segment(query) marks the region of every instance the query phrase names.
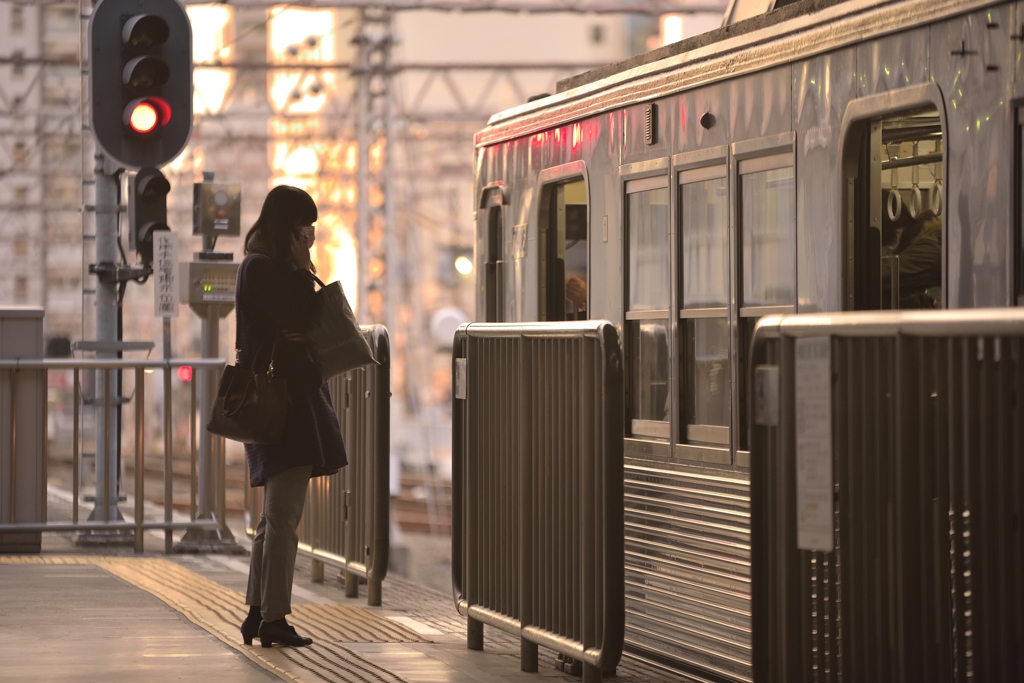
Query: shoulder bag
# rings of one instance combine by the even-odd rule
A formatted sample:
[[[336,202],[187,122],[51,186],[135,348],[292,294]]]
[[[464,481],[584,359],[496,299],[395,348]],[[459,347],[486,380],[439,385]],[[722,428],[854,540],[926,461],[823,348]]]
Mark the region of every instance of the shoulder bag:
[[[237,364],[225,367],[211,411],[206,429],[213,434],[244,443],[261,444],[279,444],[283,439],[288,403],[285,378],[274,376],[274,357],[277,343],[275,339],[268,368],[265,373],[258,373]]]
[[[314,276],[321,289],[315,294],[318,300],[314,318],[304,332],[308,350],[324,381],[353,369],[370,364],[378,364],[360,328],[339,282],[335,281],[328,286]]]

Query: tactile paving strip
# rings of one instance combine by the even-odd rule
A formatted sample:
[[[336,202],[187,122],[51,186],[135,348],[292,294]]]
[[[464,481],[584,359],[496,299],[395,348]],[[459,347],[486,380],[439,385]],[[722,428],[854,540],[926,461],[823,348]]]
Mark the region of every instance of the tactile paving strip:
[[[403,680],[343,646],[344,642],[430,642],[414,631],[360,607],[344,605],[294,605],[289,620],[298,630],[314,639],[314,645],[307,648],[261,648],[256,640],[253,646],[242,645],[239,627],[247,612],[242,594],[222,586],[173,562],[159,558],[72,556],[66,557],[10,556],[0,558],[0,564],[31,564],[94,565],[155,596],[225,643],[284,679],[305,683],[335,681],[370,683],[399,683]]]

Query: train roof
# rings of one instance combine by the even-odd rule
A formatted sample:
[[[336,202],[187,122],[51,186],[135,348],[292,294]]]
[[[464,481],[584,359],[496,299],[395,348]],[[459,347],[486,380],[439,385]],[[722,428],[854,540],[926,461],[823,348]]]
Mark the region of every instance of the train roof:
[[[560,81],[558,93],[495,114],[475,137],[476,146],[480,147],[531,134],[608,111],[807,58],[875,38],[999,4],[1000,0],[801,0],[792,5],[605,67]]]
[[[644,53],[623,61],[598,68],[558,81],[556,94],[629,70],[670,57],[723,41],[729,38],[743,35],[773,26],[792,18],[813,13],[850,0],[798,0],[798,1],[750,18]]]

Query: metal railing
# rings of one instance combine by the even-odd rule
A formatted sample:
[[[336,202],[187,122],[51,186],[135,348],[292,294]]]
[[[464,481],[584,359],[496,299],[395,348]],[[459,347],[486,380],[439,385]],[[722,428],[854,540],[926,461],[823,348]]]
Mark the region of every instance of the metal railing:
[[[390,350],[388,331],[381,325],[360,327],[380,365],[360,367],[328,381],[332,401],[338,414],[349,462],[348,466],[332,476],[311,479],[299,528],[299,550],[313,559],[313,580],[323,581],[324,564],[339,568],[345,575],[346,596],[358,597],[359,577],[366,578],[368,605],[381,606],[382,584],[388,570],[390,535]],[[252,489],[246,484],[246,529],[248,536],[254,536],[263,504],[263,488]]]
[[[213,499],[217,502],[214,520],[196,520],[197,478],[196,420],[197,402],[195,383],[191,384],[191,401],[188,415],[191,447],[191,521],[173,521],[172,458],[172,370],[182,366],[223,369],[224,359],[115,360],[34,360],[0,360],[0,375],[7,375],[8,394],[6,403],[11,426],[7,445],[8,482],[16,481],[20,457],[25,453],[18,445],[19,430],[42,429],[44,448],[36,457],[42,460],[43,474],[40,478],[41,521],[17,522],[16,487],[12,486],[7,521],[0,524],[0,533],[86,532],[91,531],[134,530],[134,547],[136,552],[143,553],[143,530],[165,530],[165,552],[172,552],[172,531],[177,530],[220,528],[225,518],[224,449],[223,439],[217,439],[216,465],[220,473]],[[82,420],[82,374],[95,372],[100,378],[93,386],[105,387],[93,401],[97,412],[96,422],[109,425],[115,422],[110,418],[122,399],[112,395],[117,373],[131,373],[134,377],[134,463],[135,481],[133,521],[111,520],[111,511],[116,503],[117,492],[108,485],[97,485],[97,509],[102,505],[101,520],[79,521]],[[73,375],[72,497],[70,522],[47,522],[46,446],[48,413],[46,397],[47,372],[71,370]],[[145,520],[145,468],[146,374],[158,370],[162,371],[164,388],[163,405],[164,460],[163,464],[164,520]],[[43,424],[20,424],[18,412],[19,374],[35,373],[42,400]],[[114,472],[124,463],[114,462],[112,442],[119,437],[106,428],[96,448],[97,471]]]
[[[755,330],[751,352],[752,473],[753,658],[756,681],[1024,681],[1024,509],[1024,309],[981,310],[776,316],[764,317]]]
[[[484,623],[521,637],[521,670],[537,671],[538,644],[583,665],[583,681],[599,681],[603,674],[613,674],[622,654],[624,631],[623,453],[623,379],[622,354],[616,329],[609,321],[592,321],[576,323],[464,324],[456,334],[453,355],[453,514],[452,561],[454,598],[459,612],[467,617],[469,649],[482,649]]]

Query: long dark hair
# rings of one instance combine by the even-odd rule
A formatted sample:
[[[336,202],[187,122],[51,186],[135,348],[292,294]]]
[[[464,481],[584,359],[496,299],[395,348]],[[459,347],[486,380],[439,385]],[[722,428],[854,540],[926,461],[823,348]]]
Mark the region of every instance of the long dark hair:
[[[318,215],[317,208],[311,196],[303,190],[294,186],[280,185],[270,190],[263,204],[260,215],[246,235],[244,242],[244,250],[246,254],[253,252],[263,254],[277,260],[285,260],[289,258],[290,240],[296,228],[316,222]]]

